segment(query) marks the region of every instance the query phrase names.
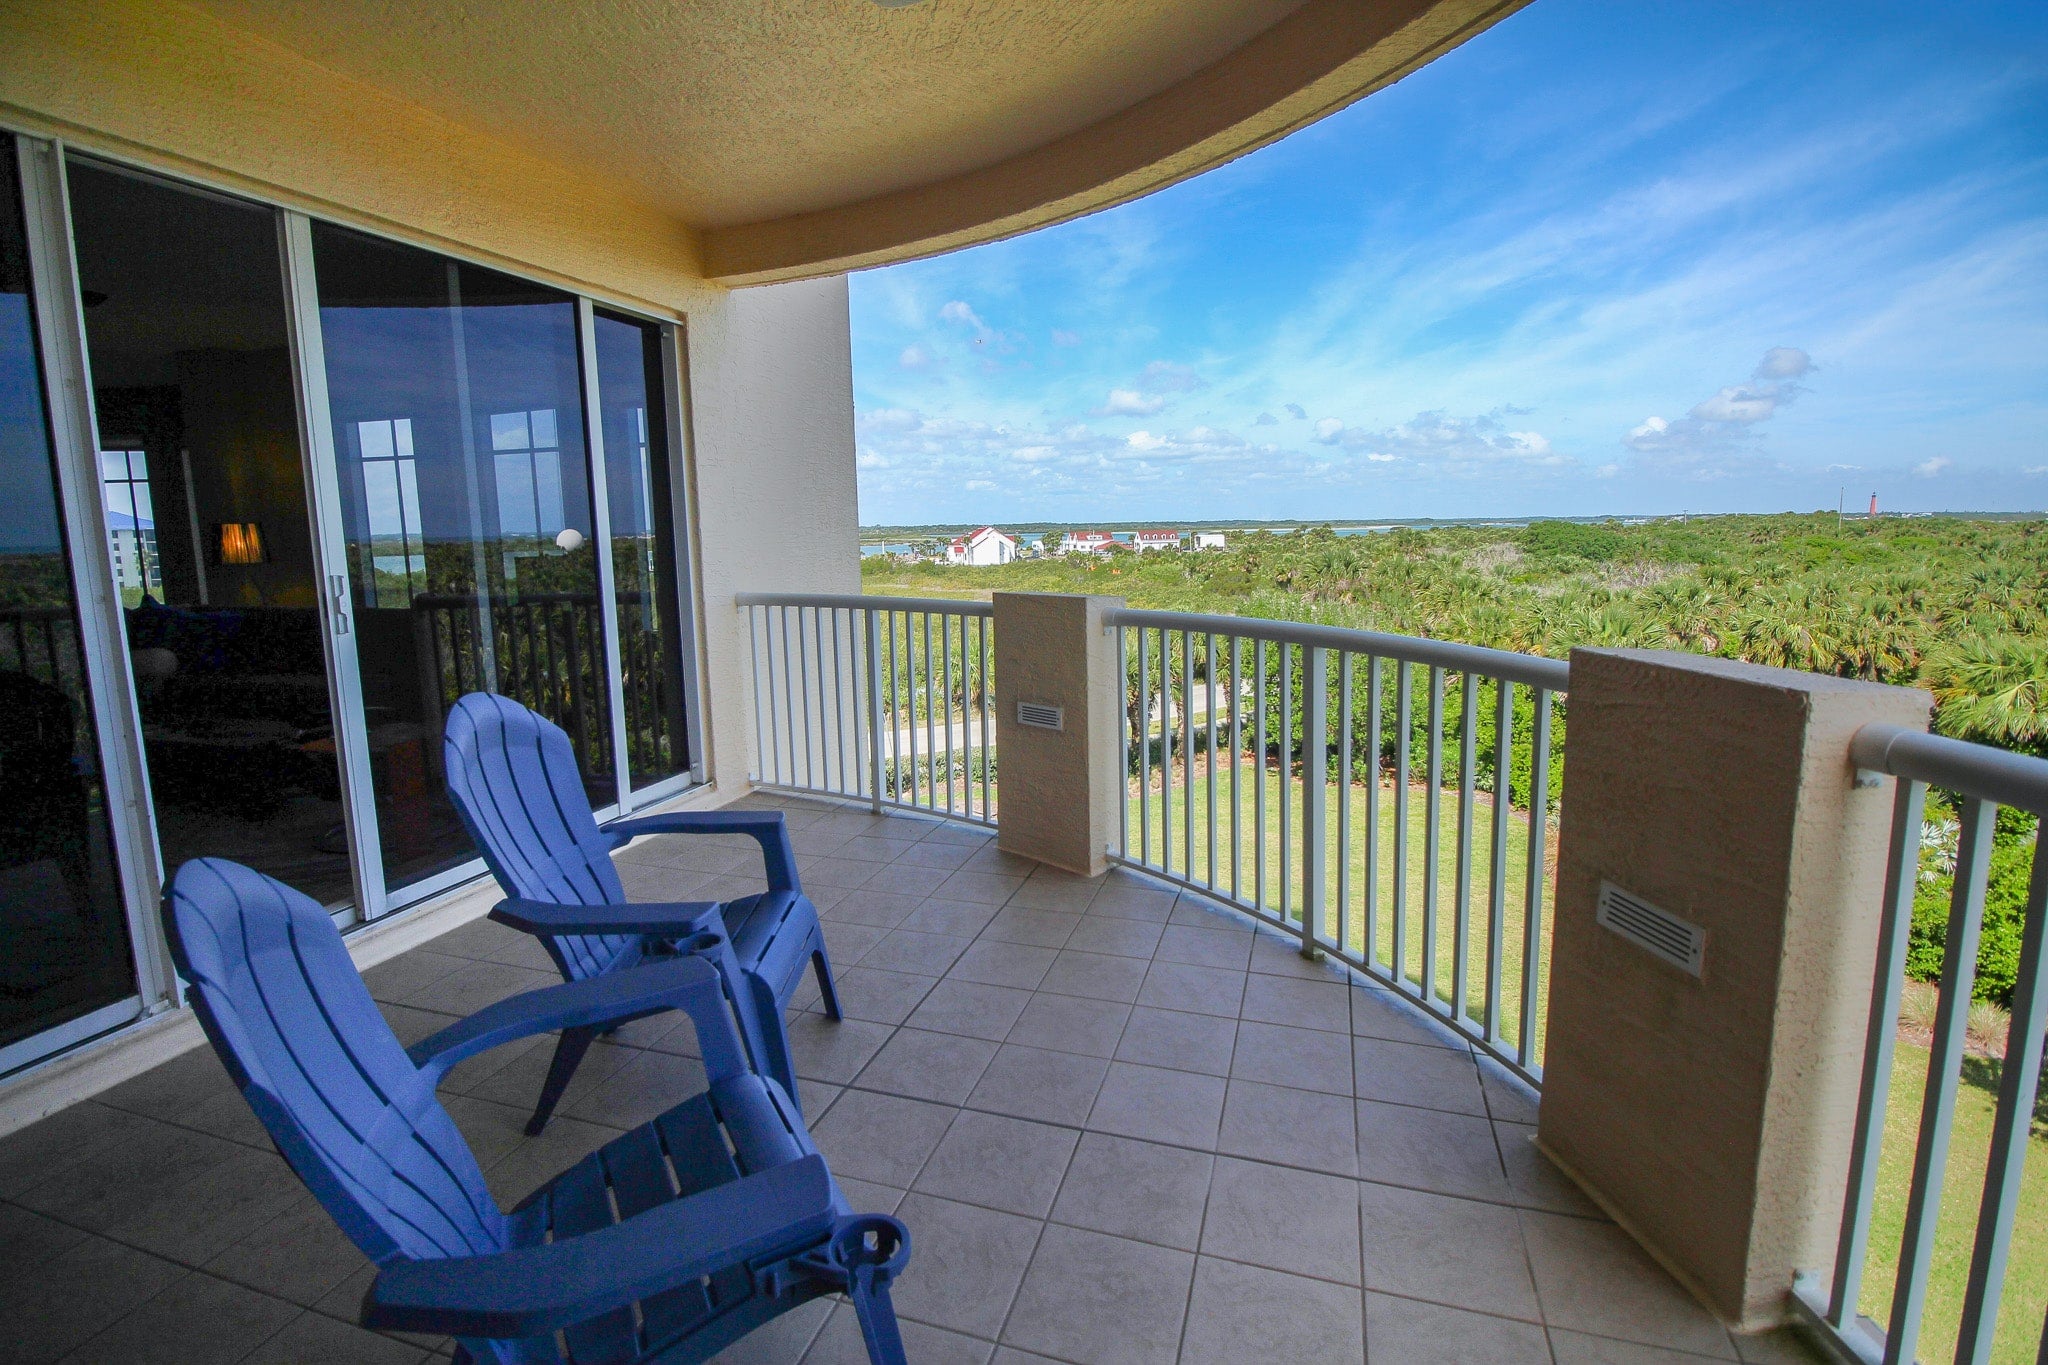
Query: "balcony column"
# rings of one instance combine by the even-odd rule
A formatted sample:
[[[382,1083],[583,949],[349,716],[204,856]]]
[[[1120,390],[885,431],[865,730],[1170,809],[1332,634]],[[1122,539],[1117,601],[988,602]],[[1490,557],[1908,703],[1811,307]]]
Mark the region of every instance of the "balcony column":
[[[1116,640],[1106,625],[1106,613],[1123,605],[1120,597],[998,592],[993,595],[996,669],[995,701],[998,762],[998,844],[1000,849],[1089,877],[1106,870],[1105,851],[1116,829],[1121,762],[1122,711]],[[1043,722],[1052,718],[1040,708],[1057,708],[1058,728],[1019,722],[1021,702]]]
[[[1704,1303],[1737,1330],[1762,1330],[1785,1320],[1795,1270],[1831,1270],[1855,1119],[1894,793],[1891,779],[1860,786],[1848,749],[1853,733],[1870,721],[1925,728],[1931,699],[1918,691],[1663,651],[1573,651],[1548,1027],[1538,1144]],[[1610,921],[1645,923],[1658,942],[1682,945],[1693,926],[1705,933],[1695,976],[1599,922],[1604,885]],[[1659,910],[1683,923],[1655,922]]]

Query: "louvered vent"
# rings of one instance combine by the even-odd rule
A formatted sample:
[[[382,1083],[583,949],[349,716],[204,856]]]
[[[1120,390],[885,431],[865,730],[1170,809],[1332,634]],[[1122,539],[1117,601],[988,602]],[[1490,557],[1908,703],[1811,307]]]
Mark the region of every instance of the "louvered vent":
[[[1049,704],[1019,701],[1017,708],[1017,721],[1021,725],[1058,731],[1063,731],[1063,708]]]
[[[1698,978],[1702,972],[1705,941],[1705,930],[1603,880],[1598,899],[1596,918],[1598,924],[1670,964]]]

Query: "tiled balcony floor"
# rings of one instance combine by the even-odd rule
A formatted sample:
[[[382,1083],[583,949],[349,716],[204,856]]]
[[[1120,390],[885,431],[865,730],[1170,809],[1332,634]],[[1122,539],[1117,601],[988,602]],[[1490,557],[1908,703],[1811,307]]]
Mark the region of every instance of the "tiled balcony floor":
[[[913,1229],[914,1258],[896,1293],[913,1361],[1230,1362],[1659,1362],[1810,1359],[1791,1338],[1733,1339],[1548,1166],[1530,1144],[1535,1097],[1394,997],[1312,963],[1241,917],[1123,872],[1092,883],[1003,856],[979,830],[793,800],[786,803],[807,887],[825,918],[847,1020],[801,1011],[791,1021],[804,1109],[855,1206],[894,1211]],[[204,1048],[0,1142],[0,1359],[414,1362],[447,1350],[446,1343],[382,1338],[352,1326],[368,1268],[283,1166]],[[688,1095],[701,1083],[689,1026],[673,1015],[638,1022],[593,1050],[548,1132],[530,1141],[520,1133],[551,1049],[546,1038],[488,1053],[453,1073],[442,1094],[508,1205],[581,1154]],[[508,993],[556,979],[533,941],[481,920],[368,972],[371,989],[407,1043]],[[750,842],[649,840],[619,855],[635,899],[716,899],[749,890]],[[835,1362],[862,1359],[849,1310],[818,1303],[766,1327],[728,1354],[733,1360]]]

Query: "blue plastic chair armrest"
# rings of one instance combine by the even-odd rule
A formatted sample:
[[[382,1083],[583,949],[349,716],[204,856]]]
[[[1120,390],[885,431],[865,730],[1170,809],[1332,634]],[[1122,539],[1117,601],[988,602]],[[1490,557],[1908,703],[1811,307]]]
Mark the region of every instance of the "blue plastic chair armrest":
[[[366,1327],[505,1340],[549,1333],[739,1263],[800,1251],[831,1233],[835,1221],[831,1183],[823,1157],[812,1156],[656,1207],[616,1225],[564,1239],[484,1256],[397,1262],[381,1270],[364,1298],[362,1320]]]
[[[635,837],[668,833],[747,834],[761,845],[769,889],[800,892],[793,848],[784,817],[780,812],[713,810],[669,813],[622,821],[606,826],[605,832],[615,837],[615,848]]]
[[[676,938],[707,930],[717,932],[722,925],[717,916],[718,902],[645,903],[604,905],[568,905],[517,898],[501,900],[488,915],[491,919],[534,935],[559,935],[634,933]]]
[[[679,956],[600,976],[533,990],[502,1000],[413,1045],[406,1053],[415,1066],[437,1079],[461,1061],[502,1044],[543,1032],[611,1023],[670,1008],[682,1008],[693,1020],[708,1076],[717,1079],[746,1072],[747,1063],[716,967],[699,956]]]

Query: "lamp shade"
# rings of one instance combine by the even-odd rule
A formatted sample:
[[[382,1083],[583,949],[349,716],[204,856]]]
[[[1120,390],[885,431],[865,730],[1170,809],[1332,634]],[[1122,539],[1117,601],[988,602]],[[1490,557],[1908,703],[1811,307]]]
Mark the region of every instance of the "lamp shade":
[[[260,523],[223,523],[218,526],[218,545],[219,563],[226,565],[251,565],[265,562],[267,556]]]

